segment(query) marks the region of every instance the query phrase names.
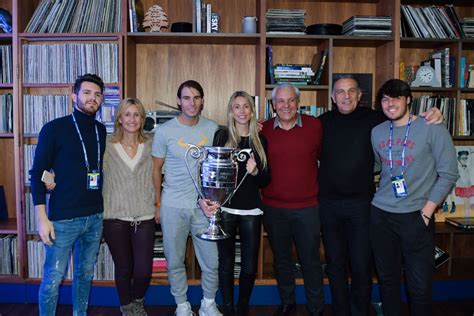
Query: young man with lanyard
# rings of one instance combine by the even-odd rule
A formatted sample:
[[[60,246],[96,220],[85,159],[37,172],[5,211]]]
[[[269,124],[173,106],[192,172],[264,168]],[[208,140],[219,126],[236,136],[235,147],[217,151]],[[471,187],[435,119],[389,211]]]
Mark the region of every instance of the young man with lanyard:
[[[378,91],[377,102],[389,120],[374,127],[371,140],[375,155],[376,165],[381,165],[381,176],[380,185],[372,202],[370,225],[371,240],[380,283],[384,316],[400,315],[400,295],[402,260],[404,265],[410,304],[411,315],[431,315],[431,291],[434,266],[434,213],[437,207],[451,190],[458,177],[455,149],[450,136],[444,125],[427,125],[423,120],[409,113],[408,106],[412,99],[410,87],[406,82],[397,79],[393,79],[386,82]]]
[[[37,217],[39,234],[45,245],[44,275],[39,290],[39,315],[55,315],[59,286],[66,272],[71,252],[74,248],[74,271],[72,287],[73,315],[86,315],[91,283],[93,277],[94,265],[102,233],[102,214],[103,210],[102,185],[102,160],[105,147],[106,130],[104,126],[95,120],[95,115],[101,104],[104,85],[101,79],[97,75],[87,74],[76,79],[73,90],[74,112],[70,115],[56,119],[46,124],[40,132],[32,169],[30,170],[32,195]],[[48,210],[46,210],[46,189],[41,177],[44,171],[54,171],[56,185],[51,193]]]

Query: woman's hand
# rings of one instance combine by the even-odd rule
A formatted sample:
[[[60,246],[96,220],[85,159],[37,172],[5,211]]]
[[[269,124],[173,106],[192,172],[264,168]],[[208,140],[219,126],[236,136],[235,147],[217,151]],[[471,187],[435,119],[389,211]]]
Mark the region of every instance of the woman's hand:
[[[212,200],[206,199],[200,199],[199,198],[198,203],[201,209],[206,216],[207,217],[212,217],[220,206],[219,203],[211,201]]]
[[[160,224],[160,204],[156,203],[158,204],[155,204],[155,212],[154,216],[155,222],[156,224]]]
[[[252,152],[250,155],[250,157],[247,161],[246,167],[247,173],[253,176],[257,175],[258,174],[258,170],[254,155]]]

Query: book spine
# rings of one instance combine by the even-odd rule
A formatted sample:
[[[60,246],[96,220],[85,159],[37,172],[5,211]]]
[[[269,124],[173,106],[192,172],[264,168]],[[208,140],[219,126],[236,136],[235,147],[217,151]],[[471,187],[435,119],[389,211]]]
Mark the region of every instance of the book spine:
[[[196,14],[195,27],[196,33],[200,33],[202,32],[201,25],[201,18],[202,20],[201,13],[202,15],[201,8],[201,0],[195,0],[195,8]]]
[[[211,27],[212,8],[212,7],[213,6],[209,3],[210,4],[206,4],[206,33],[210,33],[212,32]]]
[[[213,12],[211,15],[211,33],[219,33],[220,29],[220,17],[219,13]]]

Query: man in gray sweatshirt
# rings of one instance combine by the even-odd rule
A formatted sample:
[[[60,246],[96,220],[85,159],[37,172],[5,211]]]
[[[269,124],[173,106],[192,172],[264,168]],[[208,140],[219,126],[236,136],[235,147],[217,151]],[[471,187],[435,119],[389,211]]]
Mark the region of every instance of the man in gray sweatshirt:
[[[409,113],[408,106],[412,99],[410,87],[406,82],[396,79],[386,81],[377,94],[377,102],[389,120],[376,126],[372,131],[372,144],[375,155],[376,165],[381,165],[381,174],[380,185],[372,202],[370,226],[371,239],[377,271],[379,276],[384,316],[400,315],[400,293],[402,261],[404,265],[410,304],[411,315],[431,315],[431,292],[434,264],[434,213],[437,207],[451,190],[458,177],[455,149],[451,138],[444,125],[426,125],[423,119]]]

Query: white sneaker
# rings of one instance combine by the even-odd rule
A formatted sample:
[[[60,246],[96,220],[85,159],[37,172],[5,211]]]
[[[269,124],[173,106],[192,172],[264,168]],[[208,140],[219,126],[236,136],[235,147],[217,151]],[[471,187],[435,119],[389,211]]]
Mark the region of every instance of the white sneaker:
[[[178,316],[194,316],[195,314],[192,310],[189,302],[185,302],[185,304],[178,304],[176,309],[175,311],[175,315]]]
[[[212,303],[206,303],[204,299],[201,300],[201,305],[199,311],[199,316],[223,316],[223,314],[219,311],[215,302],[215,301],[210,302]]]

